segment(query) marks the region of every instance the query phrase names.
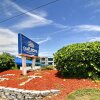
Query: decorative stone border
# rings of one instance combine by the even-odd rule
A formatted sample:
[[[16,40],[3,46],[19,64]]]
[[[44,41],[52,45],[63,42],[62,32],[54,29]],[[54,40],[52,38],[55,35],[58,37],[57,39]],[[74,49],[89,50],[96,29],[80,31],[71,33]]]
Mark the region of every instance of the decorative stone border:
[[[8,100],[40,100],[45,97],[50,95],[57,94],[61,91],[59,90],[55,90],[51,89],[53,90],[38,91],[27,90],[14,88],[2,87],[0,87],[0,97],[2,98],[6,98]]]

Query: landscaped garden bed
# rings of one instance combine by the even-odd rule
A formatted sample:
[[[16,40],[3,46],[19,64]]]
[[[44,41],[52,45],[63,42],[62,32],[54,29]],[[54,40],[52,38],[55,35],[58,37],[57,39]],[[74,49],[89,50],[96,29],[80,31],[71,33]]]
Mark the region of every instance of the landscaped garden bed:
[[[58,95],[50,96],[46,98],[43,99],[48,100],[66,100],[66,96],[70,93],[78,89],[83,88],[100,88],[100,83],[96,83],[93,81],[89,79],[79,79],[71,78],[73,79],[69,78],[64,78],[60,76],[59,75],[57,70],[50,70],[36,71],[28,72],[27,76],[24,76],[22,75],[20,70],[10,70],[2,72],[0,74],[0,86],[7,87],[22,89],[29,90],[35,91],[33,90],[42,91],[55,89],[56,90],[60,90],[60,93]]]

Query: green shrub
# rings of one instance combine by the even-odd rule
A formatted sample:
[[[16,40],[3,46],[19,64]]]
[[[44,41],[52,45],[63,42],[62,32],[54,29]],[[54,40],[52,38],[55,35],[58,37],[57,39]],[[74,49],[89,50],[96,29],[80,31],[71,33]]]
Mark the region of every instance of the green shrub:
[[[54,66],[43,66],[42,65],[41,70],[53,70],[54,68]]]
[[[15,66],[14,57],[15,56],[13,56],[8,53],[5,53],[4,51],[4,53],[0,55],[0,71],[9,70],[7,69],[12,69],[13,66]]]
[[[59,50],[54,54],[54,60],[57,67],[56,67],[61,74],[65,76],[76,77],[87,77],[96,78],[100,76],[100,42],[88,42],[86,43],[79,43],[66,46]]]

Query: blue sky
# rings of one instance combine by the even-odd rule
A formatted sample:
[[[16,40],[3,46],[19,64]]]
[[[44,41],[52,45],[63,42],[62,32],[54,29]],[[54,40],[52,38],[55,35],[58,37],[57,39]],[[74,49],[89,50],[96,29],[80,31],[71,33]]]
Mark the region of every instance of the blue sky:
[[[55,0],[0,0],[1,1],[0,6],[0,22],[4,20],[12,17],[19,14],[27,12],[26,14],[23,15],[7,21],[0,23],[0,52],[8,52],[15,55],[18,55],[17,42],[17,37],[18,33],[22,33],[27,36],[40,45],[40,49],[39,56],[52,56],[56,51],[64,46],[74,43],[87,42],[96,41],[100,41],[100,0],[59,0],[59,1],[49,5],[33,11],[32,12],[28,12],[27,11],[35,8],[41,5],[42,5]]]

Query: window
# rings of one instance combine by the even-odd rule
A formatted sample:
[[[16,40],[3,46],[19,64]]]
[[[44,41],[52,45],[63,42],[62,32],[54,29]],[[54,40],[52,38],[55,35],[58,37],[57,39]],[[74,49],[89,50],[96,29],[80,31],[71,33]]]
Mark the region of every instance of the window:
[[[35,66],[40,66],[40,64],[35,64]]]
[[[48,62],[48,65],[53,65],[53,63],[52,62]]]
[[[40,62],[40,59],[38,58],[37,57],[36,62]]]
[[[41,62],[41,64],[45,64],[45,62]]]
[[[43,61],[45,61],[45,58],[40,59]]]
[[[53,61],[53,58],[48,58],[48,61]]]

